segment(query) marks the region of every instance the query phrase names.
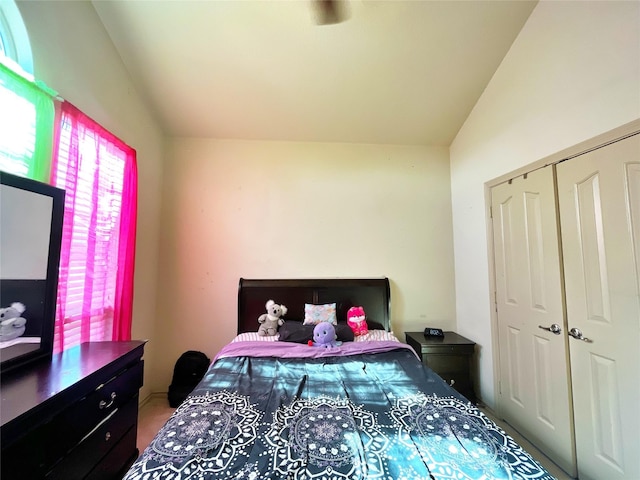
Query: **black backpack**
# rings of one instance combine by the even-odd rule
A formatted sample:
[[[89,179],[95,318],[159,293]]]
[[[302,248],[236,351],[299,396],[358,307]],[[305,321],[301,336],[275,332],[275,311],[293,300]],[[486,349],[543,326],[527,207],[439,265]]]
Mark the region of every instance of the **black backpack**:
[[[193,390],[204,376],[210,364],[210,360],[204,353],[197,351],[187,351],[180,356],[175,365],[171,384],[168,390],[168,398],[170,406],[174,408],[178,407]]]

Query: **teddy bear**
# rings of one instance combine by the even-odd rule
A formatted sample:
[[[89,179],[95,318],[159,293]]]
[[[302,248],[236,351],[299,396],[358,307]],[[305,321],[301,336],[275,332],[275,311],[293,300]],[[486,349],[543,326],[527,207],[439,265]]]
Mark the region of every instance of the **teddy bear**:
[[[353,331],[356,336],[368,334],[368,326],[366,320],[366,315],[364,310],[362,306],[354,306],[349,309],[347,313],[347,323]]]
[[[19,337],[24,334],[27,320],[21,316],[26,308],[22,303],[14,302],[8,307],[4,308],[0,308],[0,342],[12,340]]]
[[[258,330],[258,335],[263,336],[275,336],[278,332],[278,327],[284,325],[284,319],[280,318],[287,313],[287,306],[276,304],[273,300],[269,300],[266,304],[267,313],[259,315],[258,322],[261,324]]]
[[[326,348],[339,346],[343,343],[337,340],[337,336],[334,325],[329,322],[320,322],[314,327],[313,336],[313,340],[308,341],[308,346],[322,347]]]

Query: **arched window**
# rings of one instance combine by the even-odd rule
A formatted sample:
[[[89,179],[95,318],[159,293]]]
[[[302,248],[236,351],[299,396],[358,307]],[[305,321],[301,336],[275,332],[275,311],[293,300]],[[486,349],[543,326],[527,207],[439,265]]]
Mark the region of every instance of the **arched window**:
[[[25,25],[14,0],[0,0],[0,103],[3,107],[0,111],[0,170],[46,182],[49,182],[53,139],[54,105],[51,93],[45,91],[33,81],[33,62],[31,49]]]
[[[14,0],[0,0],[0,170],[52,184],[65,190],[65,215],[58,282],[54,353],[84,341],[130,340],[131,334],[137,203],[137,175],[135,151],[69,103],[57,97],[55,92],[39,81],[34,81],[33,59],[26,28]],[[57,121],[55,115],[56,107],[60,114]]]
[[[15,70],[19,70],[32,76],[34,72],[32,53],[27,31],[18,8],[14,0],[2,0],[0,3],[0,57],[4,56],[5,58],[3,62]],[[14,67],[19,66],[19,69]]]

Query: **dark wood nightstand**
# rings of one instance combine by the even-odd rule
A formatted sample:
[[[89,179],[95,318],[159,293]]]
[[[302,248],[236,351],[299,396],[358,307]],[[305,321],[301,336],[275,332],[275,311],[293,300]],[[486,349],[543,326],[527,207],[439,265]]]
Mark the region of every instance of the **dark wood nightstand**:
[[[473,403],[477,403],[473,387],[473,380],[471,374],[471,362],[475,347],[475,343],[454,332],[444,332],[444,337],[425,337],[423,332],[405,332],[406,343],[410,345],[422,359],[423,364],[429,367],[449,384]]]

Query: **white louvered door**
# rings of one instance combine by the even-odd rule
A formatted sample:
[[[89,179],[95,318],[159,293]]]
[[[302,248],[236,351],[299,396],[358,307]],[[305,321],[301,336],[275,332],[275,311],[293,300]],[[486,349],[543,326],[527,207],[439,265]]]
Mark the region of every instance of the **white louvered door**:
[[[588,341],[569,337],[579,475],[581,480],[640,479],[640,135],[636,135],[557,165],[558,191],[562,231],[568,328],[577,329]]]
[[[552,167],[546,167],[492,188],[493,231],[495,255],[500,374],[500,404],[502,417],[566,471],[575,476],[576,471],[568,365],[567,344],[565,329],[554,188]]]

